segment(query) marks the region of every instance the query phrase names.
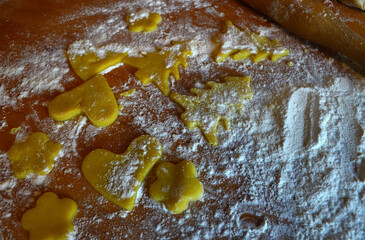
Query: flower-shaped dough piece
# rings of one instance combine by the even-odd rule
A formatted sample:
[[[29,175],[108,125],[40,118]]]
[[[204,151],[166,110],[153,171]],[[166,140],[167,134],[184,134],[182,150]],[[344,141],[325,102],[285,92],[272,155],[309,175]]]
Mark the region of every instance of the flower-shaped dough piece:
[[[67,56],[73,69],[77,74],[80,77],[85,81],[105,70],[118,64],[122,62],[122,59],[128,55],[128,54],[124,52],[123,53],[124,49],[117,45],[113,44],[105,46],[98,48],[93,45],[91,41],[87,40],[80,40],[75,42],[70,45],[67,51]]]
[[[163,147],[157,139],[151,136],[145,135],[140,137],[139,137],[132,142],[124,154],[116,154],[104,149],[98,149],[91,152],[86,156],[82,164],[82,171],[85,177],[95,189],[112,202],[128,210],[132,210],[134,206],[138,190],[144,179],[155,163],[161,158],[163,151]]]
[[[188,66],[186,60],[187,56],[192,54],[188,43],[177,43],[171,47],[162,49],[161,51],[157,52],[148,53],[144,56],[140,57],[127,57],[123,59],[123,62],[139,69],[135,72],[135,76],[145,85],[153,83],[158,87],[163,94],[167,96],[170,92],[169,83],[169,78],[170,74],[173,74],[176,80],[180,79],[178,67],[182,64],[186,69]]]
[[[137,12],[132,14],[127,17],[127,21],[129,24],[129,30],[132,32],[150,32],[155,31],[157,30],[157,26],[161,21],[162,19],[160,14],[156,13],[151,13],[147,10],[146,9],[142,9]]]
[[[156,171],[157,180],[151,185],[149,191],[150,197],[156,201],[164,203],[167,209],[176,214],[180,213],[187,209],[189,202],[199,200],[203,195],[203,186],[201,182],[197,179],[197,173],[194,165],[191,161],[184,160],[175,165],[169,162],[164,162],[160,163]]]
[[[30,235],[30,240],[54,240],[67,239],[67,235],[73,231],[73,224],[72,222],[77,213],[77,204],[73,200],[68,198],[60,199],[58,197],[55,193],[51,192],[46,192],[37,200],[35,208],[30,209],[23,214],[21,222],[22,226],[25,230],[29,231]]]
[[[220,36],[219,41],[221,45],[220,49],[216,57],[216,62],[221,62],[230,57],[234,60],[241,60],[246,58],[251,57],[254,63],[259,62],[267,58],[274,62],[280,58],[285,56],[289,54],[289,50],[282,47],[280,43],[275,39],[271,41],[264,36],[253,33],[248,28],[244,27],[242,30],[233,25],[230,21],[226,21],[226,32]]]
[[[50,116],[57,121],[64,121],[72,118],[82,113],[86,115],[93,125],[100,127],[108,126],[115,121],[118,115],[118,106],[112,91],[105,78],[101,75],[96,75],[96,76],[70,91],[61,94],[49,102],[48,109]]]
[[[186,126],[191,130],[197,127],[200,128],[209,143],[215,146],[218,145],[217,134],[217,129],[220,122],[222,122],[224,127],[229,130],[230,126],[230,122],[233,112],[236,111],[241,112],[244,108],[244,101],[253,97],[250,88],[250,77],[226,77],[224,83],[208,82],[207,84],[210,89],[191,89],[191,93],[195,96],[187,96],[176,93],[171,93],[170,98],[182,106],[185,110],[181,117]]]
[[[61,144],[50,141],[48,135],[44,133],[40,132],[35,132],[28,137],[25,142],[21,142],[13,144],[7,153],[12,165],[12,167],[15,177],[22,179],[28,175],[32,173],[39,175],[46,175],[53,169],[55,156],[57,156],[62,148]]]

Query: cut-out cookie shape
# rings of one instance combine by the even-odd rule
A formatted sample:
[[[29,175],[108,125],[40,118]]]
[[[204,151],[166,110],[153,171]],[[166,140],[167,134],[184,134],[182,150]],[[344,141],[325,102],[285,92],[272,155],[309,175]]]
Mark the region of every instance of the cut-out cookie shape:
[[[259,62],[267,58],[274,62],[283,57],[289,55],[289,50],[282,47],[280,43],[275,39],[271,41],[264,36],[253,33],[248,28],[244,27],[242,30],[233,25],[230,21],[226,21],[226,32],[220,36],[219,42],[221,43],[220,49],[216,57],[216,62],[221,62],[230,57],[234,60],[241,60],[246,58],[251,57],[254,63]]]
[[[28,175],[32,173],[39,175],[45,175],[49,173],[53,168],[54,164],[54,160],[58,155],[62,148],[61,144],[50,141],[50,140],[47,134],[40,132],[35,132],[28,136],[25,142],[21,142],[13,144],[7,153],[12,165],[12,167],[15,177],[22,179]]]
[[[159,13],[151,13],[147,10],[146,9],[142,9],[142,10],[132,14],[127,17],[127,21],[129,24],[129,30],[132,32],[150,32],[155,31],[157,30],[157,26],[161,21],[162,19]]]
[[[122,59],[128,55],[121,47],[114,44],[109,45],[98,48],[93,45],[91,41],[87,40],[80,40],[75,42],[70,45],[67,51],[67,56],[73,69],[77,74],[80,77],[85,81],[105,70],[122,62]]]
[[[244,107],[244,100],[253,98],[250,88],[250,77],[225,77],[225,83],[208,82],[207,84],[211,89],[191,89],[191,93],[195,96],[187,96],[176,93],[171,93],[170,98],[182,106],[186,110],[181,116],[181,118],[190,131],[196,127],[200,128],[209,143],[215,146],[218,145],[217,134],[217,130],[219,122],[222,121],[224,127],[228,130],[230,127],[231,114],[236,110],[241,111]]]
[[[163,94],[167,96],[170,92],[169,83],[169,77],[172,73],[176,80],[180,79],[178,67],[182,64],[186,69],[188,66],[186,60],[187,55],[193,55],[188,44],[189,43],[177,43],[171,47],[165,48],[158,52],[147,53],[147,54],[141,57],[127,57],[123,59],[123,62],[134,67],[138,69],[134,75],[145,85],[152,83],[158,87]]]
[[[44,240],[67,239],[68,234],[72,233],[73,229],[73,224],[72,222],[77,213],[77,204],[73,200],[68,198],[60,199],[58,197],[55,193],[51,192],[46,192],[37,200],[36,207],[27,211],[23,214],[21,222],[22,226],[25,230],[29,231],[30,235],[30,240]]]
[[[101,75],[96,75],[96,76],[72,90],[63,93],[49,102],[48,109],[50,116],[57,121],[65,121],[83,113],[86,115],[93,125],[100,127],[108,126],[115,121],[118,115],[118,106],[112,91],[105,78]]]
[[[197,173],[195,167],[193,163],[185,160],[180,162],[176,165],[169,162],[164,162],[160,163],[156,171],[157,180],[151,185],[149,191],[150,197],[156,201],[164,203],[167,209],[176,214],[180,213],[187,209],[189,202],[198,200],[202,198],[203,194],[203,186],[201,182],[197,179]]]
[[[128,210],[132,210],[134,206],[138,190],[144,179],[155,163],[161,158],[163,151],[163,147],[157,139],[151,136],[146,135],[139,137],[132,142],[124,154],[114,154],[114,153],[104,149],[98,149],[93,151],[86,156],[82,164],[82,171],[85,177],[95,189],[112,202]]]

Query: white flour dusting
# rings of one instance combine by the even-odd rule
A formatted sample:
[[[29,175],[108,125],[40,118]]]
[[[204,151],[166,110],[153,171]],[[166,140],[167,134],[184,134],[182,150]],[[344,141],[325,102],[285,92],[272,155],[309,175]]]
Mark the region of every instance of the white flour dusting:
[[[41,94],[47,91],[47,92],[55,90],[64,91],[63,83],[72,79],[69,78],[64,79],[64,75],[70,70],[67,64],[67,60],[64,57],[64,49],[57,49],[50,51],[46,51],[40,52],[35,49],[30,48],[28,49],[24,49],[24,51],[17,62],[7,65],[6,61],[0,69],[0,77],[3,79],[1,84],[10,84],[13,79],[17,81],[19,77],[22,78],[21,84],[16,89],[7,89],[1,86],[0,91],[5,97],[1,104],[4,104],[9,101],[11,106],[17,106],[11,101],[21,101],[22,99],[31,97],[37,94]]]
[[[16,112],[28,106],[27,99],[41,95],[41,100],[32,103],[32,113],[21,123],[22,129],[16,133],[16,139],[21,140],[35,130],[49,134],[51,140],[63,144],[62,154],[56,161],[54,169],[46,178],[18,180],[13,177],[10,163],[4,151],[0,152],[0,235],[8,239],[22,239],[24,233],[19,222],[12,221],[12,216],[20,217],[36,200],[41,193],[51,190],[64,197],[74,198],[80,211],[74,221],[75,231],[69,239],[118,239],[122,238],[199,239],[365,239],[365,185],[358,169],[365,158],[365,105],[364,100],[365,82],[313,47],[300,41],[274,25],[268,26],[265,20],[243,7],[228,6],[243,22],[232,22],[238,26],[256,19],[251,29],[271,39],[277,38],[282,45],[290,50],[290,54],[274,63],[266,60],[256,64],[249,60],[235,61],[229,58],[218,64],[213,61],[218,45],[211,40],[224,31],[224,21],[231,20],[222,5],[234,4],[228,1],[140,0],[136,1],[108,1],[102,6],[82,6],[54,19],[62,27],[71,23],[75,33],[69,34],[74,39],[67,39],[51,31],[38,42],[7,58],[0,58],[0,107]],[[58,125],[39,109],[45,108],[51,94],[65,91],[65,85],[76,81],[65,54],[69,44],[82,39],[89,40],[88,44],[75,45],[75,52],[102,46],[96,50],[101,57],[107,51],[127,51],[131,57],[171,46],[173,41],[192,41],[193,55],[187,58],[188,69],[180,68],[181,80],[170,80],[171,91],[189,96],[191,87],[204,88],[208,81],[222,82],[225,76],[251,76],[252,100],[248,101],[242,114],[232,113],[231,129],[218,128],[219,147],[214,147],[207,143],[199,128],[189,132],[180,119],[181,109],[153,85],[143,86],[123,64],[103,72],[106,78],[123,75],[127,79],[111,86],[119,104],[124,105],[115,123],[106,128],[95,128],[84,115]],[[150,174],[140,188],[135,209],[129,212],[123,211],[92,190],[83,177],[80,168],[83,159],[87,153],[97,148],[103,148],[122,154],[131,139],[147,133],[157,138],[164,147],[163,161],[189,160],[193,162],[204,187],[204,198],[191,204],[183,214],[174,215],[148,197],[148,188],[154,177]],[[157,31],[145,34],[128,32],[125,17],[141,9],[160,13],[163,19]],[[6,132],[11,123],[5,111],[1,111],[1,131]],[[111,185],[123,188],[127,180],[118,177]],[[119,93],[136,88],[135,94],[119,99]],[[41,44],[55,38],[60,40],[47,49]],[[231,37],[223,45],[228,49],[238,38]],[[78,19],[92,19],[96,16],[100,21],[89,21],[86,27]],[[132,169],[115,169],[115,174],[121,176]],[[250,49],[257,47],[246,41],[244,46]],[[26,125],[33,122],[37,130]],[[193,17],[186,16],[191,10]],[[290,60],[292,67],[286,65]],[[69,183],[62,186],[59,182]]]
[[[118,197],[121,199],[126,199],[132,197],[136,193],[134,189],[141,183],[135,178],[134,174],[138,168],[141,163],[137,157],[130,156],[131,158],[120,160],[122,161],[115,161],[110,163],[113,167],[108,173],[105,179],[105,183],[101,187],[105,189],[113,195]],[[124,161],[128,161],[128,164],[124,163]]]
[[[136,21],[143,19],[148,19],[150,12],[146,9],[142,9],[135,13],[131,13],[133,14],[129,15],[128,20],[130,23],[134,23]]]
[[[76,56],[80,55],[84,55],[87,53],[91,52],[95,53],[98,57],[102,59],[106,56],[107,52],[112,52],[119,53],[128,52],[128,49],[127,49],[119,44],[115,43],[114,43],[99,47],[95,47],[93,43],[89,40],[78,40],[70,45],[67,51],[67,55],[68,53],[70,57],[70,59],[74,59]]]

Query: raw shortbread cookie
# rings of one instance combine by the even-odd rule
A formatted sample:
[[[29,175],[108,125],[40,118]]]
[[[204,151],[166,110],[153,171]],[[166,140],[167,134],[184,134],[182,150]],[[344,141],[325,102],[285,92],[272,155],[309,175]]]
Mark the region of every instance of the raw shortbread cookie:
[[[186,60],[187,56],[192,55],[191,49],[189,43],[190,42],[183,42],[181,43],[174,43],[171,47],[166,47],[157,52],[153,52],[147,53],[140,57],[127,57],[123,59],[123,63],[129,65],[138,69],[135,73],[135,75],[144,85],[148,85],[152,82],[164,95],[168,96],[170,92],[169,79],[170,75],[174,76],[176,80],[180,80],[179,69],[180,64],[185,68],[189,67]]]
[[[218,125],[222,123],[226,130],[230,129],[230,125],[233,112],[238,111],[243,111],[245,101],[252,98],[252,93],[250,87],[250,77],[225,77],[223,84],[211,81],[207,83],[208,89],[200,89],[194,88],[190,90],[193,96],[188,96],[177,93],[172,93],[170,96],[171,99],[183,107],[185,111],[182,113],[181,118],[189,130],[191,130],[197,127],[201,130],[208,142],[214,146],[218,145],[217,133]]]
[[[82,164],[82,171],[85,177],[95,189],[112,202],[128,210],[132,210],[136,201],[137,193],[144,179],[152,168],[162,156],[163,151],[163,147],[157,139],[148,135],[144,135],[135,139],[128,148],[124,154],[116,154],[104,149],[97,149],[89,153],[85,158]]]
[[[49,138],[47,134],[40,132],[35,132],[30,135],[24,142],[15,143],[9,150],[7,154],[11,162],[15,177],[22,179],[26,177],[31,173],[39,175],[46,175],[53,169],[54,165],[54,159],[58,156],[61,149],[62,149],[62,145],[56,142],[52,142]]]
[[[176,214],[181,213],[187,209],[189,202],[198,200],[202,198],[204,192],[202,183],[197,179],[197,172],[195,167],[193,163],[189,161],[185,160],[175,164],[168,162],[164,162],[160,163],[156,171],[157,180],[151,185],[149,190],[150,196],[154,200],[159,202],[163,202],[167,209]]]
[[[34,208],[28,210],[23,214],[21,222],[23,228],[29,231],[30,235],[29,240],[49,239],[47,240],[56,239],[60,240],[63,239],[68,239],[68,235],[74,231],[73,220],[77,213],[77,205],[75,201],[69,198],[65,198],[61,199],[55,193],[51,192],[46,192],[38,199]]]
[[[116,100],[110,87],[105,78],[101,75],[96,75],[96,76],[77,87],[61,94],[49,102],[48,107],[50,117],[57,121],[63,121],[71,119],[80,114],[85,114],[91,122],[94,125],[98,127],[104,127],[113,123],[116,119],[118,115],[118,108]]]

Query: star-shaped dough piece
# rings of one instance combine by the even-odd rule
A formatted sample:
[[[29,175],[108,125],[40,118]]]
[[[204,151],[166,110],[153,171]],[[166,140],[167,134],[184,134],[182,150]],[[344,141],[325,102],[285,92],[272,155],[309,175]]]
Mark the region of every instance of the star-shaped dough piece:
[[[129,24],[129,30],[132,32],[150,32],[155,31],[157,30],[157,26],[162,20],[161,15],[157,13],[151,13],[147,10],[146,9],[142,9],[137,12],[132,14],[127,17],[127,21]]]
[[[250,77],[225,77],[224,83],[208,82],[207,85],[210,89],[191,89],[192,96],[187,96],[176,93],[172,93],[169,97],[180,105],[186,110],[181,116],[181,117],[188,129],[191,130],[197,127],[200,128],[205,137],[209,143],[215,146],[218,146],[217,133],[217,129],[220,122],[222,122],[224,127],[229,130],[230,126],[230,122],[234,111],[241,112],[244,108],[244,101],[253,97],[250,88]]]
[[[84,113],[95,127],[104,127],[110,125],[116,120],[119,111],[117,103],[113,93],[105,78],[101,75],[96,75],[96,76],[70,91],[65,92],[55,98],[48,103],[48,109],[50,116],[57,121],[63,121],[71,119],[80,114]]]
[[[219,42],[221,46],[219,51],[216,57],[216,62],[221,62],[230,57],[234,60],[241,60],[246,58],[251,57],[254,63],[256,63],[268,58],[269,59],[274,62],[283,57],[289,55],[289,50],[282,47],[280,43],[275,39],[271,41],[264,36],[256,34],[245,27],[242,30],[233,25],[231,21],[226,21],[226,32],[220,36]]]
[[[145,135],[134,140],[124,154],[116,154],[104,149],[98,149],[93,151],[86,156],[82,164],[82,171],[85,177],[95,189],[112,202],[128,210],[132,210],[136,200],[137,193],[144,179],[156,162],[161,158],[163,151],[163,147],[157,139],[151,136]]]
[[[45,175],[49,173],[53,168],[54,164],[54,160],[58,155],[62,148],[61,144],[50,141],[50,140],[47,134],[40,132],[35,132],[28,136],[25,142],[21,142],[13,144],[7,153],[12,165],[12,167],[15,177],[22,179],[32,173],[39,175]]]
[[[68,198],[60,199],[58,197],[55,193],[51,192],[46,192],[37,200],[36,207],[28,210],[23,214],[21,222],[22,226],[25,230],[29,231],[30,235],[30,240],[56,240],[67,239],[67,235],[73,231],[73,224],[72,222],[77,213],[77,204],[73,200]]]
[[[95,47],[91,41],[87,40],[80,40],[75,42],[70,45],[67,51],[67,56],[73,69],[79,77],[85,81],[105,70],[118,64],[122,62],[122,59],[128,55],[121,47],[116,44],[111,44],[106,46],[100,47]]]
[[[176,80],[180,80],[179,69],[180,64],[186,68],[188,67],[186,60],[187,56],[192,54],[190,47],[187,43],[177,43],[171,47],[163,48],[161,51],[148,53],[141,57],[127,57],[123,59],[123,62],[138,69],[135,73],[135,76],[145,85],[152,83],[158,87],[163,94],[167,96],[170,92],[169,81],[169,77],[172,73]]]
[[[150,197],[156,201],[164,203],[167,209],[176,214],[181,213],[187,209],[189,202],[198,200],[202,198],[203,194],[203,186],[201,182],[197,179],[197,173],[194,164],[191,162],[186,160],[175,164],[168,162],[164,162],[160,163],[156,171],[157,180],[151,185],[149,191]]]

